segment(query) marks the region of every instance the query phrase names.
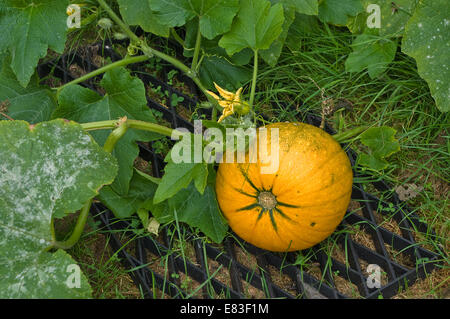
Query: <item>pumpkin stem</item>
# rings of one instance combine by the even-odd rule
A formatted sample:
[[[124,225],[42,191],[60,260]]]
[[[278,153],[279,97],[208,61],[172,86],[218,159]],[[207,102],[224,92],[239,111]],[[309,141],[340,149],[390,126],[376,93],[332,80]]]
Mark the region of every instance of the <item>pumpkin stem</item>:
[[[277,203],[276,197],[270,192],[266,191],[262,192],[258,195],[258,201],[259,205],[265,209],[270,210],[274,209],[276,207]]]

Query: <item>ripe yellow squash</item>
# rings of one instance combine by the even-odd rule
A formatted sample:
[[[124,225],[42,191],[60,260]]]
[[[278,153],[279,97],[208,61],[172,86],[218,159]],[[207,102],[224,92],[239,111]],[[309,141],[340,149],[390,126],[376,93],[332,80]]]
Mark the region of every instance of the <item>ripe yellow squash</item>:
[[[275,156],[263,158],[259,156],[256,162],[249,164],[249,156],[247,151],[245,163],[223,163],[219,165],[216,181],[216,192],[219,205],[232,230],[245,241],[263,249],[282,252],[306,249],[322,241],[332,234],[343,218],[350,201],[353,175],[349,158],[333,137],[321,129],[311,125],[302,123],[276,123],[267,126],[267,137],[257,131],[259,145],[267,145],[267,150],[271,149],[271,128],[278,128],[279,140],[278,170],[268,174],[262,174],[261,167],[274,164],[269,162],[275,160]]]

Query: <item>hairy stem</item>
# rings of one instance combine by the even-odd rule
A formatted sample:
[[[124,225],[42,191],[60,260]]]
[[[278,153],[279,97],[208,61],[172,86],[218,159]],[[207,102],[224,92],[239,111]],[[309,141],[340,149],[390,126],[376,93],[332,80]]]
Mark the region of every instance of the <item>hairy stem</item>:
[[[192,72],[196,73],[197,71],[198,62],[200,50],[201,48],[201,41],[202,39],[200,29],[200,21],[199,23],[197,33],[195,46],[193,58],[191,68]]]
[[[361,126],[350,130],[332,135],[335,140],[340,143],[348,142],[348,140],[358,135],[359,135],[369,128],[368,126]]]
[[[128,119],[121,119],[117,120],[110,120],[94,122],[80,124],[84,130],[88,131],[108,129],[113,129],[119,126],[121,122],[126,123],[127,128],[142,130],[157,133],[166,136],[176,138],[183,136],[183,133],[173,129],[157,124],[138,120]]]
[[[129,125],[126,117],[119,119],[118,123],[118,127],[111,132],[107,138],[103,147],[106,152],[112,153],[118,141],[124,136],[128,129]]]
[[[211,117],[212,121],[217,121],[217,113],[218,111],[216,107],[214,106],[213,105],[212,111],[212,115]]]
[[[74,229],[72,233],[68,239],[62,242],[56,241],[52,243],[52,247],[66,250],[71,248],[77,243],[81,236],[85,226],[88,216],[92,202],[92,198],[89,201],[85,203],[85,204],[81,210],[79,215]]]
[[[254,62],[253,71],[252,84],[251,88],[249,105],[251,110],[253,110],[254,98],[255,98],[256,86],[258,70],[258,50],[254,50]]]
[[[184,47],[185,46],[185,42],[184,41],[176,31],[173,27],[172,29],[171,27],[170,32],[173,37],[180,45]]]
[[[149,57],[145,55],[141,55],[141,56],[132,57],[128,57],[113,63],[107,65],[95,70],[80,77],[57,88],[58,95],[60,91],[66,87],[83,82],[89,79],[98,75],[106,72],[112,69],[130,64],[137,63],[147,60],[148,60]]]

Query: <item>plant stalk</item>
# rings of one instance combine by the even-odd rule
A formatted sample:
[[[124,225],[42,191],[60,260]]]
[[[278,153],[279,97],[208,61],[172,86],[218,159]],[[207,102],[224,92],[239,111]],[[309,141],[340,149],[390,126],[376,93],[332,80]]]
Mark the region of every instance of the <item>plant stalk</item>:
[[[129,125],[127,119],[127,117],[124,117],[118,120],[117,124],[118,126],[111,132],[107,138],[103,147],[106,152],[112,153],[118,141],[124,136],[128,129]]]
[[[57,88],[57,94],[58,94],[65,88],[71,85],[77,84],[85,81],[100,74],[104,73],[112,69],[130,64],[137,63],[144,61],[149,59],[149,57],[145,55],[141,55],[141,56],[132,57],[128,57],[113,63],[107,65],[95,70],[80,77]]]
[[[332,135],[332,136],[337,142],[342,143],[347,142],[349,139],[354,137],[360,134],[369,128],[369,126],[361,126],[350,130]]]
[[[129,128],[147,131],[160,134],[169,137],[177,138],[182,136],[185,134],[176,130],[157,124],[138,120],[130,119],[124,119],[126,120],[121,119],[117,120],[110,120],[94,122],[80,124],[84,130],[89,131],[99,130],[106,129],[113,129],[119,126],[121,124],[120,120],[125,122],[128,129]]]
[[[180,45],[184,47],[185,46],[185,42],[184,41],[179,35],[173,27],[172,29],[171,27],[170,32],[173,37]]]
[[[61,242],[57,241],[53,242],[52,247],[62,249],[66,250],[72,248],[79,240],[82,234],[89,214],[91,206],[93,199],[89,199],[85,204],[81,210],[79,215],[74,229],[72,233],[68,239],[64,241]]]
[[[249,102],[250,110],[253,110],[254,98],[255,98],[256,86],[258,70],[258,50],[254,50],[254,60],[253,73],[251,90],[250,94],[250,98]]]
[[[195,73],[196,75],[197,71],[197,70],[199,55],[201,47],[201,43],[202,39],[200,29],[200,19],[199,21],[197,33],[195,46],[193,58],[191,66],[191,71]]]

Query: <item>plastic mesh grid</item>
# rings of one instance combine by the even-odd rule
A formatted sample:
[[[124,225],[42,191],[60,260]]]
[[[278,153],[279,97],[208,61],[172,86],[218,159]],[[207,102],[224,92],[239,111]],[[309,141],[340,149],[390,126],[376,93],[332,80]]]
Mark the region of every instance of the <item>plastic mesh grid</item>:
[[[185,241],[181,243],[173,240],[176,231],[173,226],[164,227],[157,238],[151,236],[132,238],[135,234],[129,222],[115,219],[111,212],[99,203],[93,204],[92,213],[102,222],[111,247],[127,268],[132,270],[130,274],[145,296],[151,298],[278,298],[376,298],[381,294],[385,299],[394,296],[400,288],[423,276],[437,265],[440,256],[421,246],[414,237],[417,231],[433,235],[428,228],[390,189],[386,182],[372,182],[373,189],[389,195],[383,198],[370,194],[366,189],[369,184],[354,183],[351,202],[344,220],[330,239],[302,253],[302,258],[296,253],[280,254],[262,250],[244,242],[232,233],[221,245],[212,244],[182,224],[181,227]],[[76,53],[64,55],[54,61],[49,61],[40,65],[38,71],[41,76],[51,74],[66,83],[73,79],[70,72],[71,66],[76,65],[87,72],[97,68],[88,56]],[[160,112],[173,128],[184,127],[193,131],[193,125],[177,113],[176,107],[164,106],[147,96],[149,107]],[[145,72],[136,72],[143,82],[183,97],[182,106],[192,111],[197,103],[196,99],[179,92],[163,81]],[[163,158],[154,152],[151,144],[140,143],[140,158],[151,163],[154,176],[161,177],[164,165]],[[371,264],[379,265],[382,271],[380,288],[369,288],[367,267]],[[318,126],[321,119],[311,114],[304,114],[302,121]],[[114,61],[121,58],[107,45],[103,53]],[[356,153],[350,149],[346,151],[354,167]],[[82,84],[93,89],[98,78],[94,78]],[[140,71],[144,64],[132,66],[133,71]],[[189,87],[194,88],[190,79],[182,77]],[[171,68],[166,66],[163,70],[163,79]],[[355,170],[354,177],[365,177]],[[332,134],[330,127],[325,129]]]

